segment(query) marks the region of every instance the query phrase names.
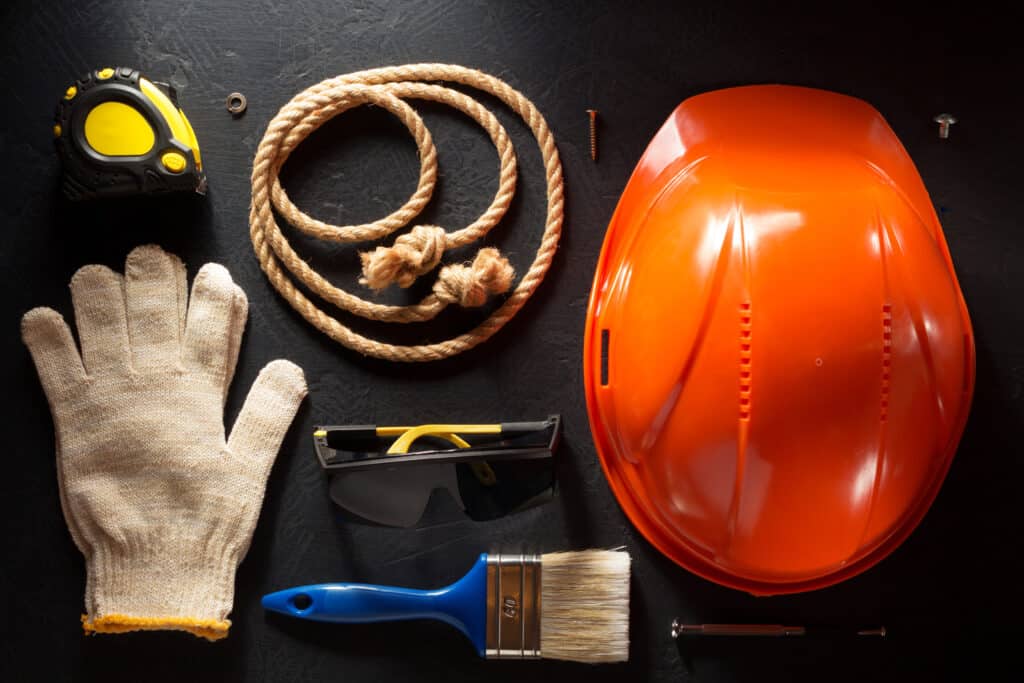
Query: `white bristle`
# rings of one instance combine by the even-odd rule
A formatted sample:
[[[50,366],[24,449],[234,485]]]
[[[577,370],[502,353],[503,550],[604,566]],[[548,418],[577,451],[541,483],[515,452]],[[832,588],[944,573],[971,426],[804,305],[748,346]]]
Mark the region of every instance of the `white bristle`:
[[[593,663],[627,661],[629,648],[629,599],[630,557],[627,552],[599,550],[551,553],[542,555],[541,590],[541,654],[543,658]]]

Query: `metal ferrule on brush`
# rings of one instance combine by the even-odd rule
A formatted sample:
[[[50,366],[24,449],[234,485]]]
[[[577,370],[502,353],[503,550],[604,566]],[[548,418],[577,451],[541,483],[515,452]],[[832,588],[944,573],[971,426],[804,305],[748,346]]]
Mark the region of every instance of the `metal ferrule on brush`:
[[[502,554],[488,554],[487,561],[487,595],[486,658],[508,659],[541,658],[541,566],[542,560],[540,555]]]

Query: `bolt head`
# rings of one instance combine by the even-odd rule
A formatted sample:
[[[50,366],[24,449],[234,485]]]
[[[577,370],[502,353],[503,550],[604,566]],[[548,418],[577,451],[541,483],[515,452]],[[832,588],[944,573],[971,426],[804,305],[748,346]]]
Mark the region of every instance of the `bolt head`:
[[[943,113],[935,116],[933,120],[937,123],[941,124],[950,125],[957,123],[957,119],[952,115],[947,113]]]

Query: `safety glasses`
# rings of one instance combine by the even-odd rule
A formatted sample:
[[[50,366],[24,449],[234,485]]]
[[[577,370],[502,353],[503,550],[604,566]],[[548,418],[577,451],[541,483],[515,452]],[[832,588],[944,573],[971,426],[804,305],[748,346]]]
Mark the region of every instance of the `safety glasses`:
[[[542,421],[493,424],[433,424],[414,426],[381,426],[369,425],[316,427],[313,440],[320,463],[328,476],[331,499],[351,518],[386,526],[401,527],[424,526],[463,517],[478,521],[492,520],[549,501],[555,494],[554,453],[560,437],[561,421],[557,414]]]

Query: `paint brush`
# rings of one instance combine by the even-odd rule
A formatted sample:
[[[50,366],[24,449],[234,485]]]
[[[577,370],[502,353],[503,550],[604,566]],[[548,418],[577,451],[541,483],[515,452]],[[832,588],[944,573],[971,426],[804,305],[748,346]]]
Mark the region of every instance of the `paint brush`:
[[[360,623],[415,619],[436,619],[454,626],[469,638],[481,657],[500,659],[544,658],[593,663],[627,661],[628,651],[630,555],[613,549],[531,555],[482,554],[467,574],[447,587],[427,590],[349,583],[319,584],[287,589],[263,596],[262,603],[265,609],[308,620],[339,623]]]

